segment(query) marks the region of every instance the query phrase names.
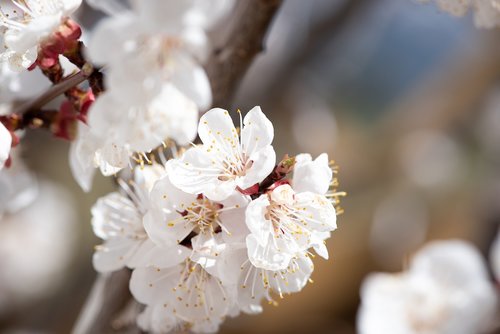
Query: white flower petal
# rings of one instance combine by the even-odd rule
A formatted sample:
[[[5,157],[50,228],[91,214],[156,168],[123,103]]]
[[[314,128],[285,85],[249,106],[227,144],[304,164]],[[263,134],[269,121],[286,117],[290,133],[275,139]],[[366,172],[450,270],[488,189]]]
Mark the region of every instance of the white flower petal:
[[[115,271],[124,267],[135,252],[141,246],[141,241],[134,240],[126,238],[114,238],[108,240],[103,244],[98,247],[93,256],[93,265],[96,270],[100,272],[108,272]]]
[[[303,218],[307,223],[304,227],[311,230],[322,232],[335,230],[337,228],[336,221],[336,212],[332,203],[324,196],[308,192],[295,194],[295,205],[297,208],[304,207],[303,214],[298,216]]]
[[[228,243],[238,243],[245,242],[245,238],[248,234],[249,230],[245,222],[246,208],[250,201],[248,197],[243,195],[238,192],[236,192],[225,200],[221,202],[223,209],[219,216],[220,223],[224,225],[223,234],[224,240]]]
[[[99,199],[91,209],[92,215],[92,226],[95,234],[102,239],[108,239],[119,236],[130,235],[134,235],[137,233],[142,233],[142,216],[135,204],[127,197],[117,192],[113,192]]]
[[[273,247],[273,241],[271,240],[272,236],[268,236],[267,247],[264,247],[260,244],[261,240],[258,240],[253,234],[249,234],[246,239],[246,243],[248,250],[248,256],[250,261],[255,267],[273,271],[280,270],[287,268],[289,264],[292,257],[288,252],[281,251],[277,247]]]
[[[241,143],[244,150],[250,156],[251,156],[258,151],[265,148],[271,144],[274,136],[274,129],[272,124],[262,111],[260,107],[256,106],[249,111],[245,117],[243,123],[243,128],[241,131]]]
[[[159,245],[173,245],[178,243],[184,239],[193,229],[193,225],[184,220],[181,213],[183,212],[196,201],[196,195],[186,193],[180,190],[173,185],[167,176],[157,181],[151,192],[151,201],[153,204],[152,208],[144,218],[144,226],[148,234],[153,241]]]
[[[155,304],[156,301],[168,300],[168,296],[164,296],[167,294],[179,283],[179,276],[180,270],[177,266],[165,269],[151,267],[134,269],[130,281],[130,290],[135,299],[144,304]]]
[[[93,164],[94,156],[96,148],[95,143],[88,135],[88,127],[82,123],[79,123],[78,128],[78,137],[71,143],[69,155],[69,163],[73,176],[79,185],[85,192],[89,192],[92,186],[92,182],[95,171],[95,168]]]
[[[163,246],[158,246],[150,240],[146,240],[140,250],[137,250],[129,262],[129,267],[133,268],[138,267],[170,268],[175,266],[187,259],[191,253],[191,250],[181,245]]]
[[[2,169],[7,159],[9,158],[12,140],[12,137],[10,133],[5,127],[4,125],[0,123],[0,169]]]
[[[217,276],[217,269],[216,264],[218,260],[220,255],[224,252],[226,245],[220,234],[215,235],[211,235],[208,233],[200,233],[191,239],[193,251],[190,257],[192,261],[197,263],[203,267],[210,275]]]
[[[325,240],[329,238],[330,238],[331,233],[329,232],[316,232],[311,235],[311,244],[317,254],[326,260],[330,259],[329,258],[328,250],[325,244]]]
[[[170,79],[174,86],[181,91],[184,95],[195,103],[199,109],[204,110],[208,109],[212,102],[212,93],[210,83],[205,70],[188,55],[181,54],[183,55],[176,57],[171,61],[175,62],[176,67],[171,76]]]
[[[293,179],[292,183],[293,187],[296,192],[303,192],[308,191],[320,194],[326,194],[329,188],[332,178],[332,171],[329,166],[328,154],[324,153],[311,162],[311,156],[309,155],[301,154],[297,155],[293,173]]]
[[[162,305],[154,305],[150,306],[147,306],[141,314],[137,318],[137,323],[139,327],[143,330],[147,332],[158,333],[168,333],[176,329],[179,325],[179,321],[169,309],[167,309]]]
[[[200,119],[198,129],[198,133],[201,140],[205,145],[213,145],[215,150],[219,149],[221,152],[225,152],[229,150],[231,146],[227,141],[232,140],[236,143],[239,144],[238,136],[232,120],[227,111],[220,108],[214,108],[203,115]]]
[[[307,283],[314,269],[313,261],[307,256],[301,254],[292,260],[287,270],[275,276],[273,272],[269,272],[269,278],[271,288],[278,293],[285,294],[295,293],[301,291]]]
[[[177,187],[188,193],[194,194],[198,194],[202,193],[209,198],[216,201],[225,199],[231,195],[236,187],[234,181],[221,181],[216,175],[220,171],[213,169],[212,161],[210,156],[203,147],[194,147],[187,150],[182,157],[182,159],[173,159],[167,162],[166,166],[171,182]],[[205,172],[198,170],[203,168]]]
[[[260,197],[252,201],[248,206],[246,210],[246,218],[245,222],[250,232],[254,235],[257,242],[264,246],[265,246],[268,239],[269,235],[273,233],[272,222],[267,218],[267,208],[270,204],[267,195],[261,195]]]
[[[243,189],[246,189],[254,185],[254,184],[262,182],[273,170],[275,166],[276,162],[276,155],[273,146],[267,146],[262,149],[256,152],[248,159],[252,161],[252,166],[248,169],[245,176],[239,179],[238,185]]]
[[[166,247],[176,245],[186,238],[192,230],[193,226],[184,221],[179,213],[175,212],[167,213],[162,213],[156,209],[147,213],[144,217],[144,227],[152,241],[159,246],[164,246]]]

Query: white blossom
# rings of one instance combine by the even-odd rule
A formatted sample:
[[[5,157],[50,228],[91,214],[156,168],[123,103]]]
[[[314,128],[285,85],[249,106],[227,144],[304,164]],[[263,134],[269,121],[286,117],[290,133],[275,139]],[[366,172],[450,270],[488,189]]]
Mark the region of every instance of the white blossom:
[[[5,30],[1,33],[3,41],[0,45],[5,44],[0,47],[0,58],[7,60],[13,69],[21,69],[30,67],[36,60],[40,43],[58,28],[81,4],[81,0],[12,0],[1,6],[0,11],[0,25]]]
[[[96,248],[93,259],[94,268],[101,272],[115,271],[126,266],[132,268],[140,264],[149,263],[151,257],[156,257],[154,245],[148,238],[143,226],[143,217],[150,205],[149,198],[150,186],[154,179],[158,179],[161,175],[161,169],[156,166],[145,166],[143,170],[137,169],[135,175],[135,180],[131,182],[132,187],[120,180],[122,192],[113,192],[99,199],[92,209],[92,224],[95,234],[106,242]]]
[[[213,109],[200,118],[198,131],[202,144],[181,152],[172,152],[180,157],[164,161],[164,169],[154,164],[161,171],[157,173],[151,167],[135,168],[135,180],[125,194],[113,193],[99,200],[93,211],[94,232],[106,242],[95,251],[94,264],[97,270],[110,271],[126,266],[133,269],[130,288],[136,300],[146,306],[136,322],[142,330],[158,333],[189,329],[194,332],[216,332],[225,317],[235,316],[241,312],[254,314],[262,311],[261,301],[277,304],[273,298],[301,291],[309,280],[314,268],[311,258],[311,248],[324,258],[328,257],[325,241],[336,227],[336,193],[331,192],[336,183],[326,153],[314,159],[308,154],[301,154],[294,158],[286,158],[275,167],[276,157],[271,143],[274,135],[273,125],[256,106],[241,120],[241,137],[226,110]],[[91,141],[80,141],[80,149],[92,152],[96,148],[86,147]],[[109,124],[116,124],[119,120],[110,120]],[[138,176],[145,181],[139,184]]]
[[[223,200],[230,196],[236,189],[244,190],[264,180],[273,170],[276,160],[275,152],[271,144],[274,134],[273,126],[263,113],[259,107],[254,107],[244,118],[241,131],[241,139],[227,111],[219,108],[212,109],[201,117],[198,128],[198,133],[203,145],[191,148],[179,159],[175,159],[168,162],[166,167],[169,171],[171,182],[183,191],[193,194],[203,193],[208,198],[214,200]]]
[[[250,261],[257,267],[269,270],[278,270],[287,268],[290,261],[297,253],[308,249],[317,243],[319,236],[313,237],[318,233],[324,233],[336,229],[336,212],[332,202],[322,195],[309,192],[296,193],[289,185],[281,185],[250,203],[246,212],[246,223],[250,233],[246,239]]]
[[[89,43],[89,57],[97,63],[108,65],[107,86],[115,89],[122,99],[129,101],[147,101],[151,95],[156,94],[166,82],[172,84],[190,99],[201,109],[207,109],[211,102],[211,87],[200,61],[208,51],[206,31],[219,18],[228,11],[232,2],[226,0],[204,1],[166,1],[149,0],[145,1],[131,1],[131,9],[111,1],[105,9],[113,8],[119,13],[104,20],[97,26]]]
[[[495,311],[497,301],[494,287],[489,280],[485,266],[480,254],[474,247],[462,241],[432,242],[415,255],[408,270],[398,274],[377,273],[368,277],[362,286],[361,293],[362,304],[358,314],[358,329],[361,334],[380,333],[392,333],[411,334],[415,333],[466,334],[478,333],[486,329]]]
[[[480,28],[493,28],[500,25],[500,0],[433,0],[440,9],[453,15],[461,17],[470,11],[474,11],[474,21],[476,26]],[[421,0],[421,2],[429,2],[430,0]]]

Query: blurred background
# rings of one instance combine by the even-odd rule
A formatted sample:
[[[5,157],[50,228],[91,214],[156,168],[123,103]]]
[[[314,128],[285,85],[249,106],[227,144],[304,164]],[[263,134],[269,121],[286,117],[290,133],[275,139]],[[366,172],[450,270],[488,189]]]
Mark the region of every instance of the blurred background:
[[[310,284],[300,293],[287,297],[276,307],[266,305],[263,315],[232,318],[222,326],[222,333],[354,333],[361,281],[371,271],[400,271],[413,252],[429,240],[459,238],[473,241],[486,256],[500,223],[500,30],[477,30],[470,16],[459,20],[438,11],[435,6],[400,0],[285,0],[268,37],[265,52],[259,56],[243,82],[232,109],[246,111],[259,104],[276,127],[275,147],[278,156],[308,152],[315,156],[325,151],[340,167],[340,188],[349,194],[341,203],[346,212],[339,217],[339,227],[327,243],[331,260],[315,259],[314,284]],[[39,179],[37,203],[41,210],[10,219],[7,212],[0,224],[0,264],[3,268],[0,277],[0,332],[69,333],[96,275],[91,264],[93,247],[101,242],[93,235],[90,225],[90,208],[97,198],[113,190],[113,180],[98,176],[91,194],[84,194],[72,178],[68,165],[68,143],[53,138],[42,131],[29,131],[20,154]],[[91,27],[100,15],[85,7],[80,12],[84,26]],[[30,264],[19,269],[11,262],[19,263]],[[33,221],[44,224],[35,228]]]

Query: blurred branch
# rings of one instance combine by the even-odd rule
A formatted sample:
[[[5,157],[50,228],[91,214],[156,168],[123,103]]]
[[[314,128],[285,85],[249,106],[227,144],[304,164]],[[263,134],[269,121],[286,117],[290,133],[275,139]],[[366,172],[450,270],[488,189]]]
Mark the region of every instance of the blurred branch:
[[[343,29],[346,24],[371,2],[367,0],[345,0],[341,7],[337,10],[333,12],[329,18],[320,21],[314,26],[310,30],[309,34],[310,36],[305,44],[296,55],[291,62],[288,68],[293,68],[304,62],[309,57],[317,54],[319,50],[336,37]],[[285,71],[285,73],[289,73],[289,71]]]
[[[293,82],[292,78],[304,64],[313,57],[319,54],[321,50],[332,43],[345,29],[348,24],[353,18],[358,16],[360,12],[365,10],[369,6],[374,6],[373,2],[366,0],[346,0],[335,10],[331,11],[326,18],[312,22],[308,32],[308,36],[303,45],[296,49],[293,55],[285,60],[275,64],[276,74],[271,77],[267,78],[265,84],[267,88],[262,91],[263,96],[259,96],[258,100],[272,99],[276,102],[282,99],[275,96],[280,96],[289,90],[283,87]]]
[[[22,114],[31,110],[38,111],[45,105],[60,95],[65,94],[71,100],[74,98],[72,89],[76,89],[78,85],[87,80],[95,96],[97,96],[104,91],[103,75],[99,68],[95,68],[89,63],[85,61],[84,54],[85,45],[80,41],[75,49],[70,53],[65,53],[64,56],[72,63],[80,69],[80,71],[63,78],[64,71],[59,61],[53,66],[47,69],[41,68],[42,73],[54,84],[49,90],[34,100],[23,104],[14,110],[14,114]]]
[[[239,14],[236,25],[230,34],[228,39],[224,46],[215,50],[207,62],[206,69],[211,82],[213,97],[213,105],[218,107],[229,108],[232,99],[236,92],[238,86],[255,57],[264,49],[264,40],[271,22],[283,0],[252,0],[244,2],[245,8]]]
[[[117,316],[130,299],[130,294],[128,288],[130,277],[130,269],[123,269],[119,271],[107,274],[98,274],[97,278],[95,282],[73,330],[73,334],[98,333],[108,333],[113,331],[111,324],[112,319]]]
[[[214,94],[214,105],[225,106],[230,102],[236,90],[238,84],[250,66],[253,59],[263,48],[263,40],[274,15],[281,4],[283,0],[252,0],[247,2],[245,10],[241,12],[236,25],[224,47],[216,50],[208,61],[207,70]],[[74,328],[74,334],[101,333],[107,333],[112,331],[111,322],[126,304],[131,297],[128,287],[130,276],[130,270],[124,269],[117,272],[106,275],[99,274],[96,280]]]
[[[25,103],[20,105],[18,108],[14,109],[14,113],[19,114],[23,114],[31,110],[39,110],[45,105],[60,95],[83,82],[88,78],[91,73],[87,71],[80,71],[76,73],[71,75],[70,75],[51,87],[48,91],[44,93],[33,101],[29,101]]]
[[[468,45],[461,50],[454,52],[456,56],[452,59],[446,58],[443,63],[437,65],[435,71],[431,71],[430,75],[424,78],[415,89],[411,90],[409,94],[401,98],[390,108],[391,116],[385,118],[386,122],[382,126],[382,131],[395,131],[399,133],[403,133],[420,128],[447,129],[469,118],[470,114],[477,111],[477,104],[489,89],[497,83],[500,77],[500,45],[498,45],[498,32],[482,33],[481,38],[477,38],[474,46]]]

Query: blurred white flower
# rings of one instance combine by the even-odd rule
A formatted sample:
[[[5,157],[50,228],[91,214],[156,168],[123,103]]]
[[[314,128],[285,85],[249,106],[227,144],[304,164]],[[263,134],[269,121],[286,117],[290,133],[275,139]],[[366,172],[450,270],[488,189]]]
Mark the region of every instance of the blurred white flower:
[[[10,133],[1,122],[0,125],[0,171],[4,166],[9,157],[11,148],[12,141],[12,137]]]
[[[41,182],[39,194],[34,202],[29,206],[15,213],[4,215],[0,220],[0,264],[2,268],[0,272],[0,309],[5,308],[9,310],[39,297],[45,296],[65,282],[67,278],[65,272],[73,254],[77,229],[73,204],[70,194],[58,187],[46,182]]]
[[[39,193],[38,184],[37,180],[33,174],[28,169],[23,162],[19,154],[18,149],[11,150],[12,162],[10,166],[0,171],[0,220],[3,214],[13,214],[31,204],[37,197]]]
[[[10,0],[0,6],[0,27],[4,27],[0,39],[2,39],[0,50],[0,59],[7,60],[13,69],[26,69],[34,63],[38,54],[38,46],[66,20],[70,14],[74,12],[81,4],[81,0]]]
[[[398,274],[387,274],[381,273],[373,274],[366,279],[361,290],[361,307],[358,314],[358,329],[361,334],[379,333],[417,334],[415,333],[466,334],[480,333],[488,327],[496,308],[497,298],[494,287],[489,280],[485,264],[478,251],[468,243],[461,241],[445,241],[431,243],[418,252],[413,259],[408,270]]]
[[[141,161],[143,155],[165,142],[170,137],[183,146],[195,138],[198,115],[195,105],[182,94],[173,85],[164,85],[161,91],[146,104],[131,105],[119,100],[110,92],[103,93],[90,108],[88,118],[88,126],[80,123],[76,140],[71,144],[70,155],[70,165],[75,178],[84,191],[89,191],[94,173],[94,168],[99,167],[103,175],[109,176],[130,165],[130,159],[136,153]]]
[[[31,71],[26,71],[20,72],[12,71],[7,63],[0,63],[0,105],[8,105],[17,100],[26,100],[38,96],[50,86],[50,82],[41,72],[38,68]]]
[[[494,241],[490,251],[490,258],[492,269],[496,279],[497,283],[499,283],[500,285],[500,228],[499,231],[495,240]]]
[[[419,0],[422,2],[427,2],[434,1],[440,9],[455,16],[463,16],[470,10],[474,11],[474,21],[476,26],[480,28],[493,28],[500,25],[500,0]]]
[[[206,32],[220,17],[228,12],[232,5],[232,1],[224,0],[202,1],[197,0],[181,1],[168,1],[149,0],[145,1],[130,1],[130,9],[122,3],[108,2],[106,6],[98,5],[107,12],[116,11],[114,15],[102,21],[96,28],[90,41],[88,50],[90,58],[97,64],[108,64],[107,79],[107,86],[113,89],[119,94],[119,98],[131,102],[146,101],[160,90],[164,84],[172,84],[190,99],[201,109],[207,109],[211,103],[211,88],[205,72],[199,61],[208,53],[208,44]]]
[[[336,213],[333,204],[325,196],[309,192],[296,193],[289,185],[281,185],[268,193],[261,196],[249,204],[246,213],[246,223],[250,233],[246,239],[249,258],[253,265],[259,268],[270,270],[281,270],[287,268],[291,260],[296,254],[306,250],[316,244],[322,233],[336,230]]]
[[[264,180],[273,170],[276,160],[275,152],[271,145],[274,135],[274,130],[272,124],[263,113],[259,107],[254,107],[245,117],[242,122],[241,139],[227,111],[219,108],[215,108],[209,111],[201,117],[198,128],[198,133],[203,145],[188,149],[181,158],[169,161],[166,167],[169,171],[171,182],[177,187],[186,192],[194,194],[202,193],[211,200],[222,200],[228,197],[237,189],[242,191]]]

